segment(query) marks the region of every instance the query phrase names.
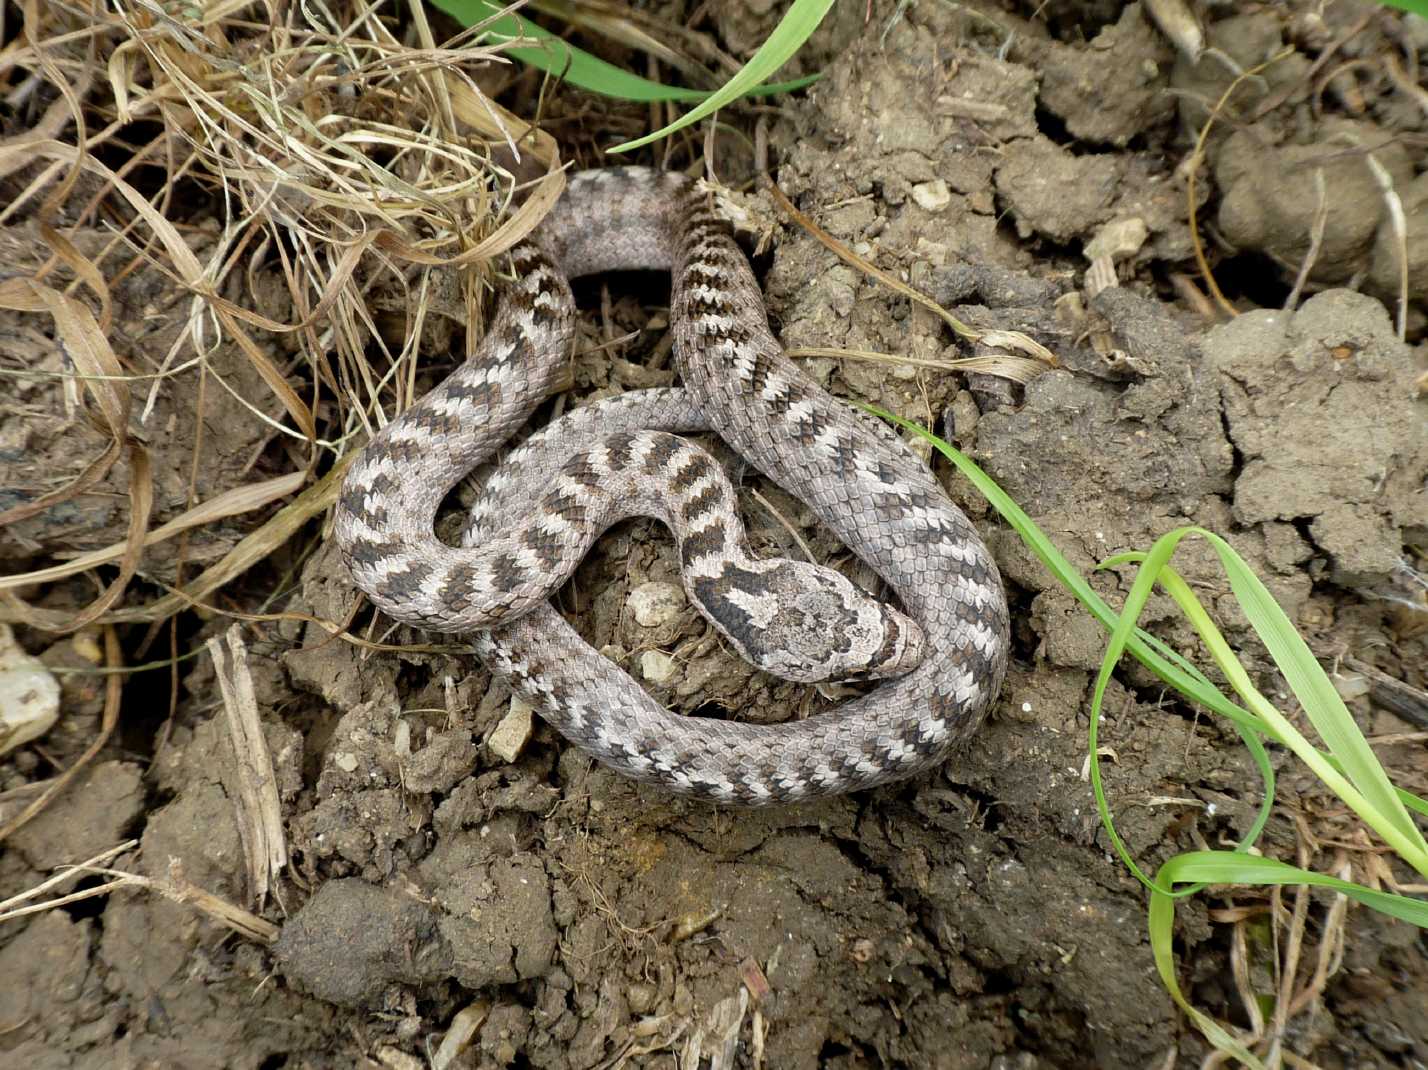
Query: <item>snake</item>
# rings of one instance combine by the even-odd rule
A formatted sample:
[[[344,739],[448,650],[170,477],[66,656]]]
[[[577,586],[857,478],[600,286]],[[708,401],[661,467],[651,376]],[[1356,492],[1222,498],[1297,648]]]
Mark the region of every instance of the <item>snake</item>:
[[[845,793],[904,779],[938,765],[980,726],[1001,690],[1009,657],[1009,612],[998,568],[980,537],[925,462],[887,425],[835,398],[794,363],[773,336],[759,283],[708,187],[683,173],[620,166],[574,173],[550,214],[508,254],[509,272],[488,329],[469,357],[441,383],[370,438],[343,478],[334,511],[333,536],[354,584],[387,616],[425,630],[468,635],[477,659],[570,742],[620,774],[711,803],[758,808]],[[630,516],[653,516],[673,529],[685,593],[726,641],[758,667],[792,680],[878,680],[871,690],[800,720],[766,725],[671,712],[585,640],[549,601],[602,531]],[[570,278],[632,269],[670,273],[670,322],[679,387],[630,391],[574,408],[506,455],[489,477],[455,546],[436,536],[435,519],[450,491],[509,443],[547,397],[566,389],[577,313]],[[828,566],[752,556],[727,477],[717,461],[686,436],[713,431],[739,456],[798,499],[885,582],[901,607],[886,605]]]

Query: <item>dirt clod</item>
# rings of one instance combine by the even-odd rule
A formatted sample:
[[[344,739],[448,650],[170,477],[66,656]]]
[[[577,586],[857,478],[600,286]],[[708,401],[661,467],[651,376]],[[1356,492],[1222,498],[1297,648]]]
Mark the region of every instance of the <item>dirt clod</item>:
[[[1243,523],[1305,522],[1312,542],[1326,555],[1335,581],[1347,587],[1378,584],[1399,569],[1406,530],[1428,525],[1428,502],[1415,490],[1428,464],[1421,409],[1411,393],[1417,362],[1398,339],[1380,302],[1342,289],[1313,297],[1296,313],[1253,311],[1207,333],[1203,342],[1206,358],[1220,371],[1227,428],[1243,462],[1234,489],[1235,516]]]

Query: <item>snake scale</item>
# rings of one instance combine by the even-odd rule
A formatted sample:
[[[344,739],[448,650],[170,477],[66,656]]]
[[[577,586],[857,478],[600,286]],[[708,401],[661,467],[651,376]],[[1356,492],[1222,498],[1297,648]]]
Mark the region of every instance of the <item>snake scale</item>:
[[[1008,655],[1008,614],[998,570],[973,528],[926,467],[890,430],[832,398],[788,359],[770,331],[760,289],[728,226],[693,179],[640,168],[613,168],[574,174],[555,209],[509,257],[515,280],[504,288],[490,329],[470,360],[371,440],[346,475],[335,514],[335,537],[354,582],[387,615],[423,628],[472,634],[477,656],[566,738],[622,774],[713,802],[759,806],[851,791],[910,776],[933,765],[978,726],[1001,687]],[[686,591],[729,643],[763,667],[792,679],[888,677],[868,694],[806,719],[775,726],[674,715],[584,641],[547,601],[603,529],[630,515],[655,515],[674,528]],[[568,277],[632,268],[670,271],[674,357],[684,389],[634,391],[576,409],[526,441],[489,480],[456,548],[439,541],[432,526],[443,499],[457,483],[496,452],[564,382],[576,317]],[[677,435],[710,429],[813,511],[895,591],[904,611],[884,608],[830,568],[750,558],[727,482],[713,458]]]

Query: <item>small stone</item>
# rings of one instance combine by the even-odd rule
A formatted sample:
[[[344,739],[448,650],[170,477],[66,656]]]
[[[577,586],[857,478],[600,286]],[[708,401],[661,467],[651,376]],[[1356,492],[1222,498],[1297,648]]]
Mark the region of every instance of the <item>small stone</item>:
[[[1116,260],[1128,258],[1138,253],[1148,237],[1148,228],[1143,218],[1115,219],[1104,225],[1084,248],[1084,254],[1088,260],[1094,261],[1103,256]]]
[[[947,183],[939,178],[928,182],[919,183],[913,186],[911,191],[914,201],[923,209],[930,212],[940,212],[946,208],[950,202],[951,196]]]
[[[494,756],[507,763],[513,763],[519,757],[530,737],[533,729],[533,707],[517,696],[512,696],[509,709],[487,739],[487,747]]]
[[[642,654],[640,660],[640,667],[643,678],[648,682],[659,685],[667,683],[674,679],[677,669],[675,660],[664,652],[651,650]]]
[[[355,771],[358,765],[358,759],[356,755],[350,752],[336,752],[333,757],[333,764],[342,771],[350,774]]]
[[[674,621],[685,608],[687,601],[684,591],[678,584],[659,581],[651,581],[642,584],[631,591],[627,597],[627,604],[639,626],[648,628],[657,627]]]
[[[1342,699],[1350,701],[1368,694],[1371,689],[1371,684],[1367,677],[1361,674],[1344,671],[1331,676],[1331,683]]]
[[[424,1065],[421,1060],[393,1046],[384,1046],[377,1049],[377,1059],[380,1064],[393,1070],[423,1070]]]
[[[635,1014],[647,1014],[653,1009],[659,992],[654,985],[642,982],[636,982],[629,985],[626,990],[626,998],[631,1012]]]
[[[54,677],[43,663],[25,652],[16,642],[8,625],[0,624],[0,755],[44,735],[55,724],[59,714],[60,687]]]

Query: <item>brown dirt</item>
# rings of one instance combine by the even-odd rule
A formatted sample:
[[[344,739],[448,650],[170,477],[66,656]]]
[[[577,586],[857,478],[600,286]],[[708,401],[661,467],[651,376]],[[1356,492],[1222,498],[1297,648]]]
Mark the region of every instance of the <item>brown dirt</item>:
[[[263,912],[282,932],[272,947],[236,937],[186,905],[134,889],[0,926],[0,1062],[39,1069],[88,1066],[283,1067],[420,1066],[460,1010],[484,1000],[490,1013],[458,1066],[590,1070],[596,1067],[983,1068],[1196,1066],[1207,1050],[1160,987],[1145,935],[1145,894],[1110,851],[1085,774],[1087,706],[1105,635],[967,486],[948,471],[947,483],[993,545],[1015,610],[1015,662],[997,713],[969,746],[933,775],[858,796],[751,815],[712,809],[632,784],[593,764],[539,722],[514,763],[488,745],[513,705],[470,656],[428,652],[370,655],[303,624],[251,628],[250,662],[293,862]],[[1309,64],[1369,9],[1341,2],[1306,30],[1307,6],[1220,18],[1209,39],[1249,65],[1292,39],[1301,49],[1251,85],[1213,139],[1200,197],[1223,284],[1246,311],[1224,324],[1176,298],[1175,272],[1193,271],[1181,159],[1230,76],[1214,59],[1192,68],[1131,6],[1043,4],[1039,21],[966,5],[878,5],[866,29],[860,4],[840,5],[802,62],[826,77],[771,127],[780,187],[838,240],[905,277],[974,325],[1027,330],[1062,362],[1020,390],[913,367],[815,359],[808,369],[841,396],[885,406],[940,430],[973,454],[1081,569],[1192,522],[1227,534],[1323,656],[1357,658],[1424,689],[1424,606],[1406,567],[1428,542],[1428,442],[1420,393],[1425,352],[1396,338],[1396,273],[1383,270],[1386,218],[1372,175],[1345,146],[1392,139],[1385,169],[1406,186],[1425,165],[1425,116],[1361,70],[1319,83]],[[168,680],[127,685],[123,730],[97,764],[0,850],[0,900],[131,835],[141,843],[116,864],[159,881],[178,859],[188,882],[234,903],[251,906],[232,786],[239,781],[211,660],[186,661],[177,718],[162,748]],[[638,521],[608,535],[558,602],[589,639],[675,709],[777,720],[826,707],[820,694],[760,676],[732,657],[670,590],[678,563],[661,529]],[[1105,705],[1106,775],[1122,835],[1143,866],[1245,833],[1261,795],[1256,771],[1231,731],[1180,706],[1139,669],[1123,668]],[[1353,910],[1345,962],[1288,1044],[1321,1067],[1428,1065],[1428,955],[1418,930]],[[934,359],[964,355],[941,324],[783,223],[762,266],[775,323],[789,346],[843,346]],[[198,500],[233,486],[274,447],[268,425],[237,404],[210,404],[198,433],[195,378],[167,381],[143,434],[157,466],[156,524],[184,507],[200,436]],[[74,476],[105,443],[68,414],[60,383],[12,378],[0,410],[0,509]],[[123,537],[125,473],[119,468],[85,497],[0,534],[7,572]],[[44,740],[0,760],[0,819],[92,739],[104,697],[101,677],[65,674],[62,723]],[[1216,895],[1180,905],[1181,978],[1201,1009],[1244,1026]],[[1319,867],[1353,828],[1285,754],[1274,752],[1282,803],[1263,848],[1292,861],[1298,817],[1325,840]],[[861,569],[789,496],[730,462],[747,485],[746,518],[763,550],[789,553],[788,521],[821,560]],[[127,344],[164,349],[183,295],[141,270],[118,293]],[[652,330],[647,344],[580,358],[574,396],[669,381]],[[305,562],[287,608],[341,621],[353,598],[333,548],[324,542]],[[1109,225],[1141,221],[1145,240],[1119,263],[1120,285],[1086,296],[1082,249]],[[1306,301],[1280,312],[1314,225],[1313,161],[1327,154],[1334,197]],[[35,318],[0,313],[4,367],[57,370],[62,358]],[[1211,553],[1187,542],[1180,566],[1237,644],[1247,631]],[[648,319],[661,298],[617,288],[585,349]],[[741,51],[763,34],[776,4],[719,5],[718,32]],[[1345,59],[1428,42],[1381,14],[1344,45]],[[24,643],[54,669],[92,666],[83,642],[20,629]],[[31,272],[48,254],[28,222],[0,229],[7,271]],[[1399,783],[1423,794],[1428,761],[1421,739],[1380,748]],[[275,417],[277,405],[237,352],[212,357],[234,391]],[[296,565],[296,554],[233,593],[227,607],[256,611]],[[247,520],[206,529],[187,546],[188,561],[216,559],[247,531]],[[1428,234],[1421,180],[1403,195],[1413,258]],[[35,593],[50,608],[78,608],[94,591],[79,578]],[[1361,696],[1353,711],[1375,736],[1413,728]],[[1162,600],[1145,620],[1182,650],[1196,645]],[[276,320],[291,316],[271,279],[242,297]],[[1428,285],[1412,267],[1409,330],[1421,340]],[[1130,585],[1121,569],[1091,581],[1115,605]],[[718,163],[735,182],[749,163],[730,138]],[[1284,688],[1251,644],[1248,659],[1272,694]],[[195,647],[220,624],[190,619],[182,641]],[[163,552],[145,560],[148,577],[174,578]],[[754,218],[779,219],[770,200],[753,196]]]

